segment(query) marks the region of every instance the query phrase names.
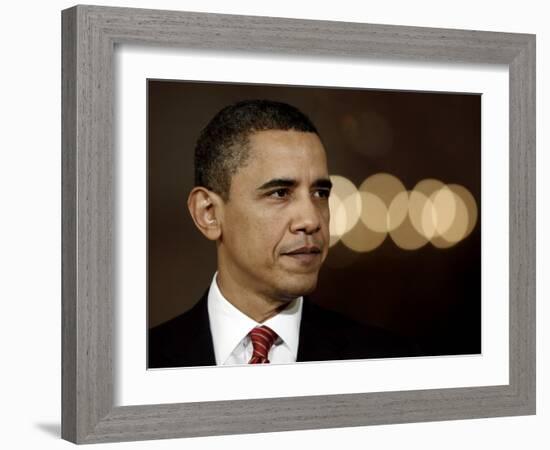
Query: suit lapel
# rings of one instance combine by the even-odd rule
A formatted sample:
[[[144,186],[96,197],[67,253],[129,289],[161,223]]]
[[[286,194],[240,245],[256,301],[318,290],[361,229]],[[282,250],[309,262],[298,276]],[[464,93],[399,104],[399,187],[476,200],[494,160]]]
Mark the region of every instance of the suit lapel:
[[[339,360],[340,356],[341,343],[338,334],[334,334],[330,328],[331,324],[326,319],[322,311],[308,299],[304,298],[300,330],[299,346],[297,356],[297,362],[308,361]]]
[[[207,304],[208,290],[194,307],[186,313],[181,316],[181,320],[174,328],[177,334],[173,342],[172,354],[177,367],[216,365],[212,338],[209,321]]]
[[[193,337],[189,343],[193,344],[189,346],[189,358],[195,362],[195,365],[216,365],[215,358],[207,305],[208,291],[207,291],[196,306],[195,316],[190,317],[190,328],[192,331]]]
[[[153,339],[156,358],[154,367],[179,367],[216,365],[213,342],[208,313],[208,290],[197,303],[187,312],[159,327],[157,338]],[[343,359],[343,353],[346,347],[345,337],[347,326],[339,324],[334,319],[334,315],[318,307],[306,298],[304,298],[300,328],[300,333],[297,357],[297,361],[322,361]]]

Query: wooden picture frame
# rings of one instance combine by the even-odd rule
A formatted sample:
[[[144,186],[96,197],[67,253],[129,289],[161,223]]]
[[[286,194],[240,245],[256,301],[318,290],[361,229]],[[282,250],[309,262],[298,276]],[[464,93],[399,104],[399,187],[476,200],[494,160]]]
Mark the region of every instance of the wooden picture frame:
[[[62,208],[62,438],[77,443],[89,443],[356,426],[410,422],[535,414],[535,39],[533,35],[228,15],[89,6],[76,6],[62,12]],[[116,44],[124,43],[202,49],[251,51],[278,54],[380,58],[507,65],[509,70],[510,265],[509,270],[509,385],[314,396],[127,406],[114,406],[113,339],[114,292],[113,231],[114,210],[113,59]]]

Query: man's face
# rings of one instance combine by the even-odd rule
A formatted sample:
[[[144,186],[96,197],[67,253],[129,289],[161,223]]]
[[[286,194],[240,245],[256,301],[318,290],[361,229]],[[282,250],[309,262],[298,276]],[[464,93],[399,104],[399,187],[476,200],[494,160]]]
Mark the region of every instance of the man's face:
[[[315,288],[319,270],[327,255],[329,240],[329,204],[330,182],[327,167],[325,151],[319,137],[313,133],[294,131],[270,130],[253,133],[249,138],[250,156],[245,165],[239,168],[232,178],[228,202],[224,203],[222,210],[221,236],[219,242],[219,258],[220,270],[225,270],[241,286],[268,298],[287,301],[310,292]]]

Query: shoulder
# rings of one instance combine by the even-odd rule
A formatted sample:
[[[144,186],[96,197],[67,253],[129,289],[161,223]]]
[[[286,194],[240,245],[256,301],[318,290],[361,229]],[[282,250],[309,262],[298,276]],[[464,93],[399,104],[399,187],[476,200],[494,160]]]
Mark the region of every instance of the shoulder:
[[[204,297],[189,310],[149,330],[148,337],[148,368],[179,367],[215,364],[212,347],[206,300]]]
[[[419,354],[417,346],[409,339],[389,330],[376,326],[356,321],[334,311],[318,306],[306,298],[304,302],[300,340],[305,339],[303,343],[304,348],[311,346],[309,339],[328,347],[327,353],[333,353],[336,359],[351,359],[384,358],[414,356]],[[318,350],[319,355],[322,350]]]
[[[161,324],[154,327],[149,330],[149,341],[160,341],[164,342],[175,339],[179,339],[189,334],[192,335],[199,325],[201,317],[201,310],[204,305],[201,305],[201,300],[189,310]]]

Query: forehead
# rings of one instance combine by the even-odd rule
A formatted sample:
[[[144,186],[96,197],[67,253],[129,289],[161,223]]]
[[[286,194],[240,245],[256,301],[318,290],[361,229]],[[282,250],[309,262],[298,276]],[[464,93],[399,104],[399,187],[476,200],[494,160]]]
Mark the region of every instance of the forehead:
[[[316,133],[291,130],[267,130],[253,133],[249,137],[250,157],[247,163],[242,169],[250,175],[255,175],[259,178],[274,176],[295,177],[311,176],[313,177],[328,176],[325,148]]]

